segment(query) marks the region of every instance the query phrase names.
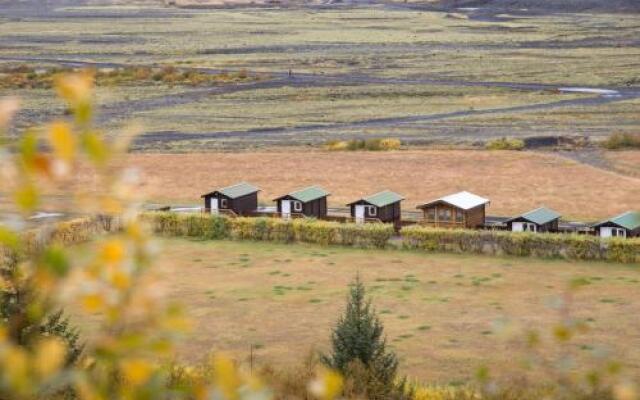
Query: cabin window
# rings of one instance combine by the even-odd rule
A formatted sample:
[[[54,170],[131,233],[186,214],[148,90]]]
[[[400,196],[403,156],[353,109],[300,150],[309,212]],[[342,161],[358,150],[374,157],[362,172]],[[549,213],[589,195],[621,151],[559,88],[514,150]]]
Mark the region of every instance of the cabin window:
[[[223,198],[221,199],[220,200],[220,208],[227,208],[228,204],[228,200],[224,198]]]
[[[611,236],[614,237],[625,237],[626,235],[624,230],[619,228],[612,228],[611,231]]]
[[[456,214],[455,212],[456,218],[456,222],[458,223],[462,223],[464,219],[464,211],[462,210],[456,210]]]
[[[452,220],[452,210],[447,208],[443,208],[438,210],[438,220],[447,222]]]
[[[368,212],[370,216],[376,216],[377,214],[377,208],[374,206],[368,206]]]
[[[294,201],[294,211],[299,212],[303,211],[302,210],[302,203],[299,201]]]
[[[436,212],[435,208],[428,208],[426,211],[426,219],[429,221],[435,221]]]

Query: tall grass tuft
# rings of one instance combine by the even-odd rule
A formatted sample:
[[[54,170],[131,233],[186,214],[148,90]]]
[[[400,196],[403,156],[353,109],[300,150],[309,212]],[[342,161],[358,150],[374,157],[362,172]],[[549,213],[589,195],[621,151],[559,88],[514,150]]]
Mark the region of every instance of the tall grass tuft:
[[[391,151],[400,149],[402,144],[400,140],[395,138],[385,138],[383,139],[354,139],[346,141],[334,140],[328,141],[325,145],[325,149],[332,151]]]
[[[525,145],[524,141],[520,139],[510,138],[503,137],[498,139],[491,140],[485,144],[486,149],[491,150],[520,150],[524,149]]]
[[[640,134],[624,133],[612,133],[602,144],[602,146],[607,149],[613,150],[620,149],[640,149]]]

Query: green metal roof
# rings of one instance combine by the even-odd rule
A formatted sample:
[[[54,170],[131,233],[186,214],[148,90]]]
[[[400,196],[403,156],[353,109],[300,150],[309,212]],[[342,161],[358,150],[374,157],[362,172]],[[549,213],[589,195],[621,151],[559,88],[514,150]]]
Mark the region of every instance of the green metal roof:
[[[629,211],[607,220],[601,222],[595,225],[598,226],[608,223],[613,223],[622,227],[629,230],[634,230],[640,228],[640,212],[634,211]]]
[[[304,203],[312,201],[329,195],[330,193],[326,191],[320,187],[316,186],[312,186],[307,188],[290,193],[288,195]]]
[[[508,221],[511,221],[520,218],[522,218],[539,225],[542,225],[550,222],[556,219],[560,218],[561,215],[553,210],[545,207],[540,207],[540,208],[530,211],[512,219]]]
[[[239,198],[259,191],[259,189],[245,182],[242,182],[237,184],[217,190],[219,191],[216,191],[232,199]]]
[[[404,200],[404,197],[394,192],[386,190],[376,194],[363,198],[364,201],[378,207],[383,207],[395,203],[399,201]]]

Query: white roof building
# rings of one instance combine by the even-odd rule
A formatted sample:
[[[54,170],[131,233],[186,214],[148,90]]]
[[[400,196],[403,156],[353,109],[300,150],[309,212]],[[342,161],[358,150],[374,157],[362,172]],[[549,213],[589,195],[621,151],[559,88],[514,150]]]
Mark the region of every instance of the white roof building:
[[[433,200],[422,205],[417,208],[423,208],[436,203],[446,203],[458,208],[465,210],[469,210],[477,207],[483,205],[490,203],[490,200],[477,195],[466,191],[462,191],[457,193],[445,196],[438,199]]]

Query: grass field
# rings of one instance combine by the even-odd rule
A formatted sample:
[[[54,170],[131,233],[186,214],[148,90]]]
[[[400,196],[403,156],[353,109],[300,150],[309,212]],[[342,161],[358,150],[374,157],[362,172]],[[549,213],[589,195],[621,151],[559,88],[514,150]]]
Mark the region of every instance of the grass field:
[[[640,280],[638,266],[468,256],[434,255],[397,251],[378,251],[257,243],[163,240],[157,273],[165,287],[167,299],[181,302],[195,322],[193,334],[184,346],[182,356],[197,361],[211,350],[228,352],[242,362],[248,362],[250,346],[254,345],[254,358],[257,363],[270,363],[284,368],[296,365],[312,350],[326,350],[331,328],[344,305],[348,282],[359,272],[384,322],[390,345],[399,353],[402,371],[417,379],[444,383],[468,381],[482,362],[504,372],[518,364],[527,354],[518,340],[526,329],[537,329],[546,334],[560,321],[559,311],[553,308],[574,278],[584,278],[588,284],[575,293],[573,299],[573,316],[587,321],[591,330],[572,341],[569,350],[584,368],[592,354],[606,350],[613,357],[622,359],[634,373],[640,372],[640,342],[633,316],[639,312],[638,291]],[[506,321],[518,333],[510,340],[499,326]],[[558,351],[552,347],[544,347],[544,352]],[[85,329],[90,330],[90,323],[85,322]]]
[[[192,133],[207,133],[219,131],[245,131],[253,129],[284,128],[320,124],[327,126],[369,120],[383,116],[392,118],[443,113],[465,110],[480,110],[501,107],[547,103],[554,101],[588,97],[584,95],[565,95],[550,91],[523,92],[502,88],[455,87],[431,85],[412,85],[368,84],[349,86],[296,88],[290,87],[249,90],[217,96],[210,96],[195,104],[185,104],[136,113],[130,116],[143,122],[147,131],[172,131]],[[319,131],[307,134],[302,133],[292,139],[316,142],[318,137],[330,138],[341,133],[341,129],[336,132]],[[411,133],[411,138],[430,137],[431,132],[423,130]],[[257,135],[252,138],[255,145],[267,143],[270,138]],[[241,135],[234,140],[246,142],[248,137]],[[216,139],[218,143],[234,139]],[[389,130],[389,125],[377,130]],[[375,128],[364,132],[373,132]]]
[[[606,159],[613,164],[616,169],[626,174],[631,176],[640,177],[640,151],[619,151],[615,152],[608,152],[606,155]]]
[[[470,20],[463,15],[388,9],[380,7],[347,9],[308,10],[302,9],[250,9],[197,11],[159,9],[152,7],[89,7],[65,10],[74,18],[65,18],[64,11],[50,18],[7,21],[2,25],[3,41],[10,45],[3,48],[1,55],[36,55],[81,56],[99,60],[134,62],[178,62],[200,66],[256,69],[281,72],[292,66],[298,71],[331,73],[366,72],[389,76],[409,76],[428,72],[433,75],[507,81],[532,81],[596,85],[619,84],[636,76],[638,49],[634,47],[621,51],[611,45],[633,43],[638,27],[634,15],[597,14],[588,16],[567,14],[538,16],[491,22]],[[115,30],[112,19],[129,14],[127,18],[120,18]]]
[[[333,152],[294,149],[285,151],[185,154],[130,154],[125,163],[141,170],[144,184],[141,188],[151,201],[200,204],[200,194],[241,181],[248,181],[261,188],[260,201],[271,206],[271,199],[295,189],[317,183],[331,192],[330,205],[341,206],[360,197],[386,189],[390,189],[406,196],[403,208],[411,211],[417,204],[455,191],[468,190],[490,198],[492,202],[487,213],[495,215],[520,213],[544,205],[554,208],[568,217],[596,219],[637,208],[640,195],[640,180],[601,170],[551,154],[525,152],[437,150],[413,150],[390,152]],[[611,152],[613,158],[621,155],[631,163],[637,152]]]
[[[117,124],[132,117],[140,121],[149,137],[138,149],[196,150],[206,148],[267,146],[289,144],[319,143],[325,140],[391,134],[411,142],[474,143],[501,136],[586,135],[600,140],[613,130],[638,131],[640,124],[636,113],[638,93],[638,26],[633,14],[560,14],[516,16],[503,15],[491,21],[472,18],[461,11],[453,13],[420,11],[380,5],[370,7],[306,9],[251,9],[189,10],[148,6],[62,7],[25,18],[11,18],[10,10],[0,25],[0,64],[53,65],[57,59],[141,65],[157,64],[268,73],[274,82],[257,88],[234,88],[199,96],[193,87],[177,99],[173,89],[159,87],[151,89],[161,100],[140,104],[145,89],[125,89],[113,92],[125,98],[122,107],[108,117],[107,126],[115,135]],[[606,99],[602,104],[560,103],[594,95],[561,93],[553,89],[564,86],[613,87],[625,90],[625,96]],[[19,92],[32,107],[18,118],[22,126],[40,119],[44,113],[62,115],[57,104],[45,100],[39,91]],[[282,79],[290,69],[298,80]],[[511,83],[535,84],[525,88]],[[542,104],[551,105],[542,110],[534,106]],[[491,114],[476,114],[491,108]]]

